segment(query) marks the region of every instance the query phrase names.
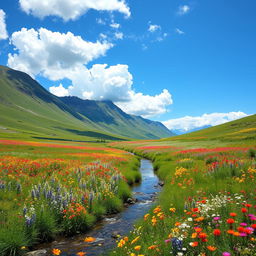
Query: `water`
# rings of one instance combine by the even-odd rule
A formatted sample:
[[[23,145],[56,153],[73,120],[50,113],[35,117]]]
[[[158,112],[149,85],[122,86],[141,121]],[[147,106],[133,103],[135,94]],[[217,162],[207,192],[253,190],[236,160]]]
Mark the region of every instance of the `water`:
[[[141,161],[140,171],[142,175],[142,179],[141,183],[133,187],[132,189],[134,197],[138,200],[138,202],[125,208],[122,212],[108,217],[99,222],[92,230],[84,234],[69,238],[59,238],[55,241],[49,244],[44,244],[38,247],[38,249],[47,249],[48,253],[47,255],[52,255],[51,252],[53,248],[59,248],[62,252],[61,256],[75,256],[77,252],[81,251],[86,252],[86,256],[91,256],[100,255],[105,253],[116,246],[116,239],[112,238],[113,233],[119,234],[122,236],[126,234],[133,229],[133,226],[136,221],[144,216],[144,215],[151,207],[157,194],[160,190],[158,183],[159,181],[153,170],[152,162],[143,158]],[[88,243],[84,242],[85,237],[89,237],[89,236],[97,239],[92,243]]]

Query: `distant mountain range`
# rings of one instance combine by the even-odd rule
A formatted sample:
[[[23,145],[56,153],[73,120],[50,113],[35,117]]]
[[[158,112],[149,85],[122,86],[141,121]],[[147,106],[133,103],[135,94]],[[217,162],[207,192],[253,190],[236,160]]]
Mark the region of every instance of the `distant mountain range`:
[[[52,94],[45,89],[37,82],[24,72],[17,71],[0,65],[0,133],[8,133],[10,137],[19,137],[18,134],[26,137],[30,137],[50,139],[59,139],[63,138],[73,140],[90,140],[101,139],[116,140],[132,138],[133,139],[158,139],[175,135],[161,123],[125,113],[111,101],[101,101],[85,100],[75,97],[58,97]]]
[[[199,127],[192,129],[188,130],[182,129],[173,129],[172,132],[178,135],[189,133],[200,130],[205,129],[213,126],[209,125],[206,125],[204,126]]]

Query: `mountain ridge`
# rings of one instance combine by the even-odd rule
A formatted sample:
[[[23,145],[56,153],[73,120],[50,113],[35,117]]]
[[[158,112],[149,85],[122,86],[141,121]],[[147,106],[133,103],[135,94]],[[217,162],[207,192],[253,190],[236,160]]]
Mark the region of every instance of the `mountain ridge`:
[[[0,98],[0,109],[1,113],[0,120],[0,125],[15,133],[32,134],[42,137],[54,138],[66,136],[66,137],[80,140],[86,138],[124,139],[155,139],[167,137],[174,135],[165,126],[157,122],[134,116],[128,115],[110,101],[102,101],[104,102],[84,100],[75,97],[67,98],[79,101],[84,106],[94,106],[91,112],[85,109],[80,108],[65,98],[57,97],[49,92],[36,81],[27,74],[23,72],[14,70],[4,66],[0,66],[0,87],[1,91]],[[0,132],[4,132],[2,128]]]

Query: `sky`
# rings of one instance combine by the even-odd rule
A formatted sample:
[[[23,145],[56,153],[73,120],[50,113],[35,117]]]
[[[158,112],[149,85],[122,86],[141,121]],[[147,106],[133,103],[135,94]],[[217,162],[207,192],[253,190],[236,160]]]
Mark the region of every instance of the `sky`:
[[[235,0],[231,1],[215,0],[122,0],[9,0],[0,2],[0,64],[28,73],[48,90],[58,96],[76,96],[84,99],[111,100],[126,112],[162,122],[170,129],[181,129],[185,131],[207,125],[216,125],[255,113],[256,77],[256,0]]]

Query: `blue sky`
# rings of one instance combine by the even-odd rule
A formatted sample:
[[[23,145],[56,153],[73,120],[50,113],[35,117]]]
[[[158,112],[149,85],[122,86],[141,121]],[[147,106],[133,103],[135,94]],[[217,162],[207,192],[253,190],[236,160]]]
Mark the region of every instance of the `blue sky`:
[[[91,1],[87,0],[76,1],[77,5],[71,0],[46,0],[42,1],[26,0],[9,0],[0,2],[0,63],[30,74],[46,88],[58,95],[74,95],[82,98],[99,99],[110,99],[128,113],[140,115],[155,120],[163,121],[171,129],[189,129],[205,125],[214,125],[255,113],[256,75],[256,20],[255,16],[256,2],[252,0],[243,1],[239,0],[228,1],[218,0],[171,0],[138,0],[134,1],[106,0]]]

